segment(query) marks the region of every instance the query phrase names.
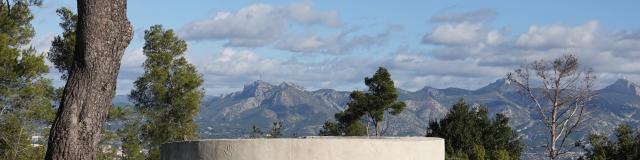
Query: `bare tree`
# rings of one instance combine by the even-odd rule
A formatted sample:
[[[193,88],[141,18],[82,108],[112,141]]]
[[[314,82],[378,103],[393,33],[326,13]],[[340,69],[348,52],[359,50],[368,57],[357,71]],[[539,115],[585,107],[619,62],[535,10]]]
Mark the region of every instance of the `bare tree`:
[[[592,88],[595,77],[591,69],[583,69],[579,68],[578,60],[575,55],[568,54],[558,58],[553,61],[538,60],[530,64],[524,65],[512,72],[507,74],[508,81],[518,87],[522,95],[527,97],[537,109],[541,117],[540,120],[548,130],[548,139],[546,147],[548,157],[553,160],[558,159],[559,156],[567,152],[565,147],[567,139],[584,120],[587,105],[594,95]],[[540,84],[534,86],[533,84]]]
[[[59,110],[50,132],[50,137],[47,150],[46,159],[63,160],[96,159],[96,154],[99,148],[98,144],[101,127],[107,116],[112,99],[115,93],[116,81],[122,56],[132,37],[132,27],[126,15],[126,0],[77,0],[78,18],[76,37],[77,41],[74,60],[63,94]]]

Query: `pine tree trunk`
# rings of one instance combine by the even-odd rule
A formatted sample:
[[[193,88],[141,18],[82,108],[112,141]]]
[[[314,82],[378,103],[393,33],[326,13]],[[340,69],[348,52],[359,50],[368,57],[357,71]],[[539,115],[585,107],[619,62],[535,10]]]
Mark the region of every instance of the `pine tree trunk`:
[[[68,80],[65,87],[60,107],[50,133],[46,157],[47,160],[91,160],[96,159],[96,153],[100,149],[98,145],[101,127],[107,116],[112,99],[115,94],[116,82],[122,56],[132,37],[132,28],[126,16],[126,0],[77,0],[78,19],[76,36],[77,40],[74,66],[70,69]]]

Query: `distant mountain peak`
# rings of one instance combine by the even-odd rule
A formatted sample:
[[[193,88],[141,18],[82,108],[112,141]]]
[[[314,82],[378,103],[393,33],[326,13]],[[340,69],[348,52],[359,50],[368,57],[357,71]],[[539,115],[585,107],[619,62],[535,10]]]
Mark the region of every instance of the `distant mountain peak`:
[[[279,86],[281,89],[292,88],[299,90],[304,90],[304,87],[301,86],[291,82],[285,81],[283,81]]]
[[[512,86],[510,82],[505,78],[500,78],[486,86],[479,89],[477,91],[501,90],[507,90],[512,89]]]
[[[242,95],[253,96],[260,95],[263,93],[267,92],[273,88],[274,86],[267,82],[261,80],[257,80],[253,82],[254,83],[244,85],[243,91],[241,93]]]
[[[623,79],[619,79],[614,82],[615,83],[611,85],[619,85],[630,86],[634,86],[635,84],[627,79],[625,78],[621,78]]]
[[[626,94],[629,94],[636,95],[640,96],[640,87],[636,84],[626,79],[618,79],[612,84],[608,86],[603,89],[604,91],[615,92]]]

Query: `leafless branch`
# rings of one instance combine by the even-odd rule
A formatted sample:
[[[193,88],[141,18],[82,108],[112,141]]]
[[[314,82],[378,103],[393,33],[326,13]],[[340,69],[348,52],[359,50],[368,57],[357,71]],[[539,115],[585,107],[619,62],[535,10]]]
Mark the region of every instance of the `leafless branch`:
[[[537,108],[542,118],[541,120],[549,131],[547,150],[549,158],[556,160],[559,155],[564,153],[564,150],[567,139],[583,121],[583,118],[586,113],[586,108],[589,102],[594,95],[592,88],[595,77],[592,70],[580,70],[578,60],[574,55],[564,55],[552,61],[538,60],[529,65],[524,65],[517,69],[512,73],[507,73],[507,79],[520,89],[520,93],[528,98]],[[532,86],[532,78],[530,75],[530,69],[534,71],[537,79],[541,83],[539,87]]]

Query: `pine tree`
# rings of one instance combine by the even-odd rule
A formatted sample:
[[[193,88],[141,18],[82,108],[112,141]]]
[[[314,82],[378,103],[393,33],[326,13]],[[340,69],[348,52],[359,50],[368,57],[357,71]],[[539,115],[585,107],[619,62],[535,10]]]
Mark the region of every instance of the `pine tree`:
[[[521,141],[516,132],[508,126],[509,119],[505,116],[501,114],[497,114],[493,120],[488,117],[488,111],[486,107],[470,108],[462,98],[454,105],[444,118],[438,121],[429,122],[429,131],[426,136],[433,137],[440,137],[445,139],[446,156],[450,159],[465,157],[473,159],[502,159],[506,158],[513,159],[519,159],[523,149]]]
[[[145,73],[134,82],[135,86],[130,95],[136,108],[143,114],[145,121],[143,124],[143,135],[145,142],[150,148],[150,159],[159,159],[159,148],[161,144],[172,141],[188,140],[197,138],[196,129],[194,118],[198,111],[200,101],[204,93],[202,88],[200,87],[203,81],[201,75],[196,71],[195,67],[184,58],[184,53],[187,48],[186,42],[176,37],[173,30],[164,30],[161,25],[156,25],[145,31],[144,39],[146,41],[143,49],[147,59],[144,64]]]
[[[39,6],[42,2],[33,0],[14,0],[0,2],[0,159],[14,159],[18,160],[29,159],[43,159],[45,150],[44,145],[47,140],[41,139],[32,146],[32,136],[37,135],[45,135],[46,129],[38,130],[35,125],[51,123],[54,115],[53,106],[51,102],[54,95],[54,90],[49,79],[44,78],[44,74],[48,73],[48,69],[44,62],[44,56],[39,55],[33,48],[27,45],[34,35],[34,30],[31,24],[33,17],[29,8],[31,6]]]
[[[282,131],[283,126],[282,123],[284,122],[280,121],[275,121],[277,122],[273,122],[271,129],[269,133],[269,138],[279,138],[283,136]]]
[[[336,136],[345,135],[360,135],[362,130],[362,125],[361,121],[363,117],[367,117],[368,122],[372,123],[375,136],[381,136],[382,134],[380,128],[381,123],[384,119],[385,113],[389,113],[392,115],[396,115],[402,112],[406,105],[404,102],[398,101],[398,94],[390,74],[385,67],[380,67],[371,78],[367,77],[364,78],[365,84],[369,87],[368,92],[356,91],[351,92],[350,96],[351,100],[348,103],[348,108],[344,111],[336,113],[335,117],[339,124],[331,124],[334,122],[326,122],[320,135],[324,134]],[[368,134],[368,128],[364,131]],[[338,134],[340,131],[339,135],[332,135],[334,134]]]
[[[630,127],[626,125],[621,124],[616,128],[615,141],[609,140],[608,136],[604,135],[596,134],[592,134],[588,136],[586,143],[577,143],[577,145],[583,148],[586,152],[582,159],[612,160],[621,160],[640,159],[640,131],[635,131]]]
[[[253,125],[252,128],[252,132],[250,136],[250,138],[262,138],[264,133],[262,132],[260,128],[259,128],[255,125]]]
[[[56,10],[62,21],[59,25],[63,30],[62,35],[56,36],[52,42],[51,48],[47,54],[47,58],[54,64],[55,68],[59,70],[62,74],[61,79],[66,80],[68,76],[68,72],[70,71],[74,61],[73,61],[76,44],[76,32],[77,15],[67,8],[64,7]]]

